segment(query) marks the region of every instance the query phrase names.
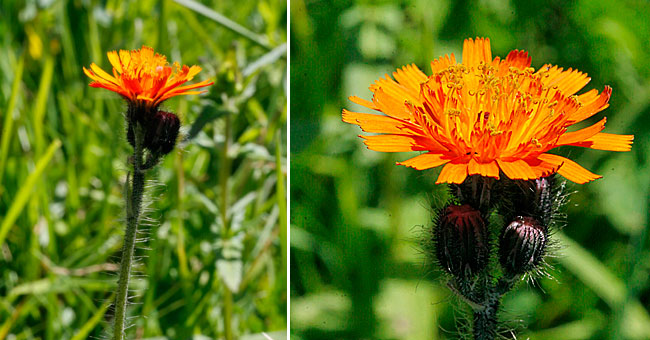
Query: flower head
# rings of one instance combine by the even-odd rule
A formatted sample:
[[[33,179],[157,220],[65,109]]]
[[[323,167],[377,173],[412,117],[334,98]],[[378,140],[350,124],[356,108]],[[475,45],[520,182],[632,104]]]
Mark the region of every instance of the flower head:
[[[185,65],[181,66],[176,62],[171,67],[168,63],[165,56],[155,53],[152,48],[145,46],[138,50],[129,51],[125,50],[107,52],[108,58],[113,67],[112,75],[106,72],[94,63],[91,64],[90,69],[83,68],[85,74],[93,80],[90,84],[91,87],[104,88],[122,95],[130,104],[150,108],[156,108],[165,100],[178,95],[200,94],[207,91],[189,91],[198,88],[213,85],[213,81],[207,80],[190,85],[180,86],[190,80],[201,71],[201,67],[195,65],[190,67]]]
[[[389,75],[369,86],[373,94],[372,102],[353,96],[351,101],[382,113],[381,115],[353,112],[343,109],[343,121],[360,126],[363,131],[381,135],[361,136],[369,149],[385,152],[423,151],[427,152],[397,164],[421,170],[444,165],[436,183],[462,183],[468,175],[477,175],[499,179],[501,172],[510,179],[530,180],[557,173],[576,183],[583,183],[602,177],[592,173],[568,158],[548,153],[551,149],[565,145],[571,145],[611,151],[630,151],[633,136],[604,133],[605,117],[594,125],[568,133],[568,127],[582,121],[607,108],[612,89],[607,85],[601,94],[595,89],[576,95],[591,79],[585,74],[571,68],[564,70],[556,66],[546,65],[537,70],[533,69],[527,52],[515,50],[510,52],[504,60],[492,56],[489,39],[464,40],[462,63],[458,63],[453,55],[441,57],[431,63],[432,75],[428,76],[414,65],[408,65],[393,72],[394,81]]]

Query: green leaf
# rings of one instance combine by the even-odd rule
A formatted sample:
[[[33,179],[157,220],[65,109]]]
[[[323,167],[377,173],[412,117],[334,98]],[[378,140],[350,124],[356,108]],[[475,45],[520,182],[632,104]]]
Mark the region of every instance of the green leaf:
[[[241,233],[227,240],[219,241],[218,246],[221,253],[220,256],[216,262],[217,270],[220,277],[231,292],[236,293],[238,292],[242,280],[243,272],[242,253],[243,247],[242,238],[244,233]]]

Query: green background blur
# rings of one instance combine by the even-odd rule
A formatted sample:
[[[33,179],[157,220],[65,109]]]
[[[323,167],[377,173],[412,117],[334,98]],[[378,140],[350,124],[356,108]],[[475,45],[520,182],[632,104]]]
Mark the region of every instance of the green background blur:
[[[356,135],[363,134],[357,126],[341,123],[341,108],[369,112],[345,99],[350,95],[370,99],[369,84],[404,64],[414,63],[430,75],[429,61],[450,52],[460,57],[464,38],[480,36],[490,37],[494,56],[504,57],[513,48],[529,51],[535,69],[546,63],[579,69],[593,77],[586,89],[613,86],[610,107],[584,124],[593,123],[607,115],[608,121],[605,132],[636,135],[632,152],[619,153],[568,147],[558,150],[604,178],[585,185],[568,184],[568,191],[575,191],[567,208],[566,228],[554,237],[564,246],[551,261],[553,279],[540,279],[538,287],[522,283],[504,298],[502,314],[519,339],[650,339],[650,260],[648,242],[650,89],[650,4],[646,1],[456,1],[446,0],[374,1],[291,1],[291,188],[291,293],[291,326],[294,339],[458,339],[458,327],[466,323],[465,307],[449,293],[439,273],[427,266],[416,237],[430,224],[430,207],[440,196],[441,187],[433,184],[440,169],[423,171],[393,165],[416,154],[389,154],[367,150]]]
[[[204,68],[192,82],[214,79],[206,95],[175,97],[163,103],[162,109],[180,114],[188,139],[150,174],[148,225],[136,252],[139,259],[132,282],[129,339],[265,339],[263,332],[278,340],[286,335],[286,114],[287,108],[286,37],[287,7],[286,0],[238,1],[201,0],[201,6],[192,1],[2,0],[0,10],[0,339],[86,340],[103,338],[109,321],[123,234],[123,186],[127,171],[127,155],[132,151],[125,139],[124,102],[116,93],[91,87],[81,68],[94,62],[111,73],[106,51],[121,49],[139,49],[144,43],[171,60]],[[233,337],[225,336],[229,325]]]

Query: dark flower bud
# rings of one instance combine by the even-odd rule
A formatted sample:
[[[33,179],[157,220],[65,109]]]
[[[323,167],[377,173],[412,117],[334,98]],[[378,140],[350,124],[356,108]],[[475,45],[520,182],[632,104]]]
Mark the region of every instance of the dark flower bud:
[[[518,181],[517,183],[521,191],[516,191],[510,198],[512,202],[512,209],[513,215],[507,216],[508,219],[512,219],[516,216],[524,215],[533,217],[541,223],[548,226],[553,217],[554,211],[558,203],[556,201],[561,188],[556,185],[557,180],[553,174],[549,176],[525,181]]]
[[[159,111],[146,122],[144,127],[145,131],[144,143],[144,147],[148,149],[154,154],[163,155],[170,153],[175,146],[180,127],[180,120],[175,114],[163,111]]]
[[[547,228],[539,223],[535,218],[518,216],[505,228],[504,228],[500,238],[499,253],[499,260],[504,270],[511,275],[521,275],[534,269],[541,261],[543,257],[548,237]]]
[[[467,277],[477,274],[486,267],[489,257],[489,249],[488,232],[485,221],[480,212],[469,205],[452,205],[445,208],[441,213],[434,235],[434,241],[436,245],[436,254],[438,261],[445,271],[457,277]]]

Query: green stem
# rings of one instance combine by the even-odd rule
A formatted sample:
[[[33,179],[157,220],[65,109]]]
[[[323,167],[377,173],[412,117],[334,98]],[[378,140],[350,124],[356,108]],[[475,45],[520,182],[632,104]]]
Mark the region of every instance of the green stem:
[[[512,289],[520,277],[519,275],[505,275],[495,283],[490,278],[486,273],[477,280],[471,280],[467,278],[457,278],[448,282],[447,284],[451,291],[456,294],[466,302],[473,309],[473,339],[478,340],[492,340],[496,338],[498,325],[498,312],[502,296]]]
[[[499,304],[500,296],[495,294],[489,300],[482,310],[474,311],[474,323],[473,327],[474,337],[475,340],[492,340],[496,338],[497,315]]]
[[[137,231],[137,227],[139,220],[142,198],[144,190],[144,172],[142,168],[143,150],[143,142],[144,134],[141,130],[140,126],[135,126],[135,144],[133,158],[134,171],[130,184],[127,176],[126,219],[127,223],[124,238],[117,291],[115,301],[115,312],[113,340],[122,340],[126,337],[124,333],[128,298],[128,287],[131,271]]]
[[[232,326],[231,327],[232,318],[232,314],[233,300],[232,293],[228,287],[224,283],[224,289],[225,287],[224,294],[224,330],[225,340],[229,340],[233,339]]]
[[[227,240],[231,237],[227,213],[228,201],[228,178],[230,174],[229,146],[231,137],[231,132],[232,126],[230,114],[226,114],[225,119],[225,139],[223,151],[220,177],[221,193],[221,202],[220,206],[221,210],[221,215],[223,226],[222,239]],[[224,332],[225,340],[233,340],[232,323],[232,314],[233,298],[232,293],[226,284],[223,285],[224,293],[224,303],[223,307],[224,321]]]

